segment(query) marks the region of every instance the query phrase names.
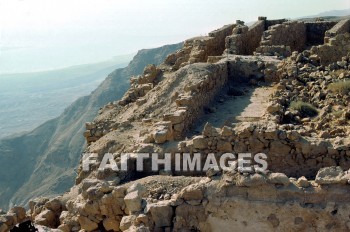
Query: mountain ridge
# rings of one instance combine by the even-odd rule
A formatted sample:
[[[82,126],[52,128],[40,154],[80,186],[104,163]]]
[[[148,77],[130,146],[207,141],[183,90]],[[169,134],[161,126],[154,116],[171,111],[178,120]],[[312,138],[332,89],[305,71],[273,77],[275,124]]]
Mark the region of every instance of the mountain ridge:
[[[85,143],[83,136],[84,126],[85,122],[93,119],[97,114],[99,108],[111,101],[122,96],[129,86],[129,77],[140,74],[145,66],[150,63],[158,64],[170,53],[180,48],[181,44],[168,45],[153,49],[146,49],[140,50],[126,68],[118,69],[114,71],[89,95],[78,99],[68,107],[64,111],[60,116],[44,123],[30,132],[0,140],[0,162],[8,167],[0,169],[0,174],[3,178],[0,181],[0,207],[7,208],[8,201],[17,204],[25,204],[30,198],[42,195],[46,195],[50,196],[61,193],[67,190],[73,185],[74,179],[74,169],[78,164],[79,159]]]

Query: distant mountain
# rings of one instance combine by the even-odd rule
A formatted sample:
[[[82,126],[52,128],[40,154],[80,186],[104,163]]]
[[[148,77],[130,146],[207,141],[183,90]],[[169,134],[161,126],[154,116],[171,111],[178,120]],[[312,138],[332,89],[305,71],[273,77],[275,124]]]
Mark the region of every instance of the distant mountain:
[[[307,16],[296,18],[297,20],[308,21],[313,21],[316,19],[321,17],[322,18],[325,20],[334,21],[338,21],[344,19],[350,18],[350,9],[345,9],[347,10],[335,10],[323,12],[316,15],[308,16]]]
[[[131,55],[119,56],[107,61],[98,63],[81,65],[60,69],[47,71],[11,74],[0,74],[0,139],[15,134],[21,133],[32,130],[47,120],[52,119],[60,115],[65,108],[80,97],[88,95],[104,80],[106,76],[117,68],[126,67],[135,54]]]
[[[321,17],[328,16],[338,16],[336,17],[346,16],[350,15],[350,7],[349,9],[341,10],[336,10],[328,11],[321,13],[315,16]]]
[[[129,79],[131,76],[141,74],[144,68],[148,64],[160,64],[165,58],[169,54],[179,49],[183,44],[175,44],[153,49],[140,50],[137,54],[126,68],[118,69],[113,72],[100,84],[98,88],[89,95],[85,97],[81,97],[70,106],[58,117],[43,124],[31,132],[15,137],[0,140],[0,208],[8,209],[9,202],[16,204],[24,204],[31,198],[43,195],[48,196],[59,194],[67,190],[73,186],[75,175],[76,175],[74,170],[77,166],[84,147],[85,141],[82,134],[85,128],[85,122],[90,121],[97,115],[99,108],[110,102],[121,98],[129,87]],[[59,94],[56,101],[60,101]]]

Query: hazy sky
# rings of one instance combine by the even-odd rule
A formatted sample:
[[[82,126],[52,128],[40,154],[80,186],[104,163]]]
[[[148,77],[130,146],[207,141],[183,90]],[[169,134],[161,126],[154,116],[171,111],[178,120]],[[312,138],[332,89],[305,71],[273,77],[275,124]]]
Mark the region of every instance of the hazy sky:
[[[237,18],[249,22],[256,20],[259,15],[271,18],[293,18],[318,14],[325,11],[350,8],[350,0],[217,0],[213,1],[205,0],[69,0],[0,0],[0,72],[20,72],[54,68],[105,60],[113,56],[131,53],[140,49],[178,42],[193,36],[202,35],[225,24],[233,23]]]

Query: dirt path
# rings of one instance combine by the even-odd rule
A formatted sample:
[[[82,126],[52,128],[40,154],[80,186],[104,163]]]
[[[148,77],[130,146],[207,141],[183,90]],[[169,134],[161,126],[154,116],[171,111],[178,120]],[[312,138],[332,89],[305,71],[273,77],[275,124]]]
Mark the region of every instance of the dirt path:
[[[254,121],[258,121],[262,118],[266,111],[268,105],[269,99],[275,89],[272,87],[259,87],[253,90],[252,89],[252,94],[250,98],[250,103],[237,117],[236,115],[236,120],[242,122]],[[235,99],[237,100],[233,102],[233,108],[235,104],[241,104],[242,99]],[[243,96],[242,98],[243,98],[247,96]]]
[[[200,118],[194,127],[193,133],[200,133],[203,129],[207,121],[216,127],[221,127],[225,125],[232,127],[232,123],[259,121],[263,116],[265,114],[268,103],[270,96],[274,91],[274,87],[258,87],[254,88],[246,88],[246,94],[242,96],[230,97],[226,97],[226,99],[219,99],[217,103],[211,106],[213,113],[209,113]]]

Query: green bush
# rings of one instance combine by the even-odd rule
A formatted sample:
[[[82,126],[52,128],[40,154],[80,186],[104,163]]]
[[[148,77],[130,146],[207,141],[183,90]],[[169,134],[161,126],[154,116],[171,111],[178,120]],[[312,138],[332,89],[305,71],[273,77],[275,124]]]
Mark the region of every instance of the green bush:
[[[290,109],[294,110],[299,112],[302,117],[314,117],[318,115],[318,110],[312,105],[308,103],[306,103],[302,101],[292,101],[290,105]]]
[[[348,81],[341,81],[330,84],[328,88],[334,93],[337,93],[342,95],[346,95],[350,93],[350,80],[346,80]]]

